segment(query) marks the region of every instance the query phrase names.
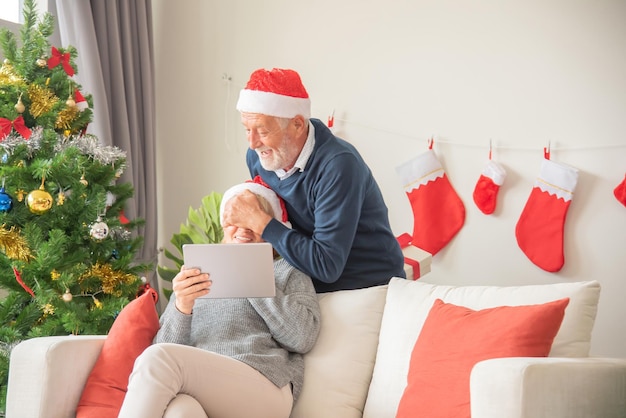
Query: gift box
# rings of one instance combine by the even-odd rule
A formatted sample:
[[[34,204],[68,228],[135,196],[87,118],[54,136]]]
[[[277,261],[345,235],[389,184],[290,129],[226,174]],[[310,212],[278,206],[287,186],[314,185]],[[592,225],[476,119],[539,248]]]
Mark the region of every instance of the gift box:
[[[400,244],[404,257],[405,264],[404,265],[404,269],[407,279],[416,280],[430,272],[431,268],[432,255],[428,252],[411,244],[411,237],[407,232],[397,237],[398,241]]]

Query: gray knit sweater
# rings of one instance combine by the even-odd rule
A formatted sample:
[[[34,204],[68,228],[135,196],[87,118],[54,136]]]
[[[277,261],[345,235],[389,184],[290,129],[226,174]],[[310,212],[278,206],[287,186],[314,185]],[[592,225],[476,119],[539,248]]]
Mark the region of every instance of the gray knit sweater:
[[[186,315],[177,310],[174,305],[175,295],[173,294],[166,309],[160,318],[161,326],[154,343],[175,343],[193,346],[234,358],[247,364],[259,371],[279,388],[291,382],[293,386],[294,402],[298,396],[303,385],[304,363],[302,355],[312,349],[316,341],[320,327],[320,310],[317,298],[311,279],[306,275],[293,267],[282,258],[274,262],[276,293],[275,298],[209,299],[196,299],[192,315]]]

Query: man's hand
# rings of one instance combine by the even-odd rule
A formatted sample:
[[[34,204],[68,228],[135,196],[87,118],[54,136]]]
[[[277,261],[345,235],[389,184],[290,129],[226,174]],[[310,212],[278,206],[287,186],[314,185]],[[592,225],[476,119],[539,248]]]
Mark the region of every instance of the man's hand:
[[[180,312],[188,315],[191,314],[195,301],[198,297],[207,295],[210,291],[210,287],[212,283],[207,273],[201,273],[200,269],[194,268],[188,269],[183,265],[181,270],[172,281],[172,289],[176,297],[175,306]]]
[[[260,203],[255,194],[248,190],[244,190],[243,192],[229,199],[224,208],[223,217],[224,227],[233,226],[251,230],[261,236],[265,228],[272,218],[272,217],[263,210]]]

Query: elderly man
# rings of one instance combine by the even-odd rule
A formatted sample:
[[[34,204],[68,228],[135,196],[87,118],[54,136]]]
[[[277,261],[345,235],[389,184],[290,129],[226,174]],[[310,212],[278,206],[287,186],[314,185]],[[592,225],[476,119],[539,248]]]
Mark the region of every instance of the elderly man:
[[[404,259],[399,245],[390,227],[387,208],[378,185],[368,167],[358,152],[352,145],[337,137],[318,119],[310,118],[310,98],[297,72],[287,69],[259,70],[253,73],[245,88],[241,90],[237,106],[248,140],[247,164],[252,177],[260,176],[285,202],[293,229],[286,227],[260,209],[257,199],[250,193],[243,193],[229,202],[233,207],[225,223],[249,229],[259,234],[267,241],[292,265],[311,276],[317,292],[363,288],[387,283],[392,276],[404,277]]]

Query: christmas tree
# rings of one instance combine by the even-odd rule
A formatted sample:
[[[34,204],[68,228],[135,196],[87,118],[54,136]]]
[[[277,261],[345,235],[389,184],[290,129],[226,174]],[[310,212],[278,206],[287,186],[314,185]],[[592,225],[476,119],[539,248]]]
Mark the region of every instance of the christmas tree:
[[[0,30],[0,42],[5,59],[0,69],[0,285],[0,298],[0,412],[4,407],[10,350],[22,340],[40,336],[78,334],[106,334],[120,310],[145,288],[140,276],[152,267],[135,263],[135,255],[143,242],[133,231],[142,224],[142,219],[128,220],[123,213],[125,201],[134,194],[132,184],[117,182],[126,165],[125,153],[115,147],[103,146],[95,136],[85,133],[93,115],[91,95],[81,92],[81,87],[75,80],[77,50],[71,46],[64,48],[51,46],[48,40],[54,29],[53,17],[47,13],[39,18],[33,0],[25,0],[24,5],[24,24],[21,30],[21,39],[6,29]]]

